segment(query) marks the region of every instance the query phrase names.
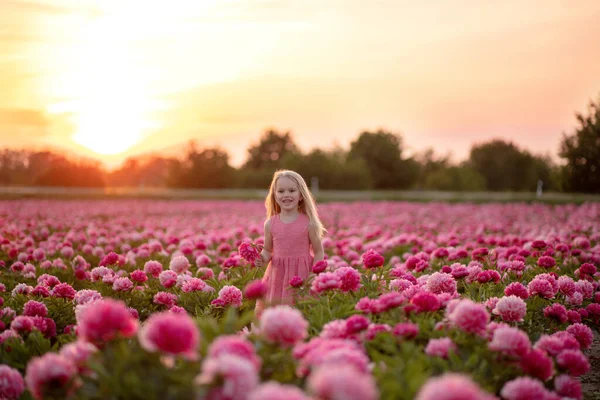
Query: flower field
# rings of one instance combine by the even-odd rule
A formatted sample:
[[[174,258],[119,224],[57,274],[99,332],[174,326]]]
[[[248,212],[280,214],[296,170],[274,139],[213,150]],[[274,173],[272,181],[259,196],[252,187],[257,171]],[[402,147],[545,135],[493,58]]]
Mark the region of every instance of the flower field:
[[[323,241],[327,260],[315,265],[309,279],[291,278],[290,285],[296,305],[268,307],[259,319],[254,316],[255,303],[266,291],[260,279],[266,268],[252,265],[256,245],[261,245],[265,206],[260,201],[54,200],[0,201],[0,399],[287,399],[342,400],[399,399],[439,400],[462,399],[583,399],[581,380],[591,369],[589,354],[600,320],[600,202],[577,205],[505,204],[464,204],[390,202],[324,203],[318,209],[328,231]]]

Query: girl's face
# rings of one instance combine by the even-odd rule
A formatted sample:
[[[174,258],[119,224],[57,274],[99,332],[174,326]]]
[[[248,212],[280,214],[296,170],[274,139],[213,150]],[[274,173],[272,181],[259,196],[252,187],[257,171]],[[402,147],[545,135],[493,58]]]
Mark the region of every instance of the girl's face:
[[[277,203],[282,210],[290,211],[298,209],[299,203],[301,200],[301,196],[297,186],[295,182],[289,178],[285,177],[280,177],[277,181],[275,187],[275,198]]]

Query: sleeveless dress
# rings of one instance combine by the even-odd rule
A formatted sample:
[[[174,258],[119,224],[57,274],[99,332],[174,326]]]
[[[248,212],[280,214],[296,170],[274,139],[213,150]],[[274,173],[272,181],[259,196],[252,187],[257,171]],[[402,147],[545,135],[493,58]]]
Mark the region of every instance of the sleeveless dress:
[[[273,240],[273,251],[271,260],[265,272],[263,280],[267,285],[268,289],[265,299],[266,303],[278,304],[279,303],[290,304],[292,299],[288,290],[291,277],[300,276],[304,281],[308,277],[312,267],[313,257],[311,250],[308,227],[309,219],[307,215],[300,213],[294,222],[288,223],[281,221],[279,214],[271,217],[271,232]]]

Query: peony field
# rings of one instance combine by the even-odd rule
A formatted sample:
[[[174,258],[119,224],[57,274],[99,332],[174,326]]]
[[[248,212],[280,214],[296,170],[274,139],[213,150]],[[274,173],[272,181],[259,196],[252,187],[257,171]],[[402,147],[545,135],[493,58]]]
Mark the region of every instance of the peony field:
[[[460,400],[492,399],[521,400],[598,399],[599,377],[600,274],[600,203],[550,205],[541,203],[333,202],[319,204],[319,213],[327,230],[323,240],[326,259],[314,265],[308,278],[293,277],[288,284],[295,301],[290,305],[269,305],[258,318],[253,311],[267,289],[261,279],[266,269],[253,264],[263,240],[264,206],[262,201],[121,199],[77,200],[0,200],[0,399],[89,399],[370,400],[381,399]]]

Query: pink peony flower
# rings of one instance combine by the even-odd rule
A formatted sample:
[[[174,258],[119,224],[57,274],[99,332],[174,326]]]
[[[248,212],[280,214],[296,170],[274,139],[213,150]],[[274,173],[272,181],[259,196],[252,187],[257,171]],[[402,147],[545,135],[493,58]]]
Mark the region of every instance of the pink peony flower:
[[[147,274],[152,275],[154,278],[158,278],[163,270],[162,264],[158,261],[150,260],[151,261],[147,261],[144,265],[144,272]]]
[[[177,275],[174,271],[168,270],[164,270],[166,271],[162,271],[159,275],[159,280],[162,286],[166,288],[170,288],[174,286],[177,282]]]
[[[234,286],[230,285],[226,285],[220,290],[218,294],[218,298],[223,304],[223,306],[228,306],[237,307],[241,306],[242,302],[242,294],[241,290]]]
[[[452,294],[456,293],[457,285],[456,281],[450,274],[435,272],[427,279],[427,289],[431,292],[436,294],[447,293]]]
[[[39,302],[31,300],[24,304],[23,315],[28,316],[35,316],[46,317],[48,313],[48,310],[44,303]]]
[[[526,354],[532,346],[526,333],[517,328],[501,326],[494,331],[492,339],[488,346],[490,350],[500,352],[513,357],[520,358]]]
[[[75,377],[77,373],[77,369],[73,362],[58,354],[50,352],[40,357],[33,358],[28,364],[26,369],[25,380],[28,389],[35,399],[43,399],[47,393],[52,393],[55,397],[58,391],[66,395],[70,394],[75,388],[77,383]]]
[[[451,310],[448,315],[448,320],[453,324],[465,332],[479,334],[484,334],[488,323],[490,319],[490,315],[483,304],[476,303],[470,300],[466,299],[464,300],[460,300]]]
[[[557,282],[559,287],[559,291],[566,296],[570,296],[574,294],[575,293],[577,289],[575,283],[571,277],[562,275],[564,276],[559,277]]]
[[[159,292],[154,296],[153,301],[153,303],[168,306],[166,307],[170,308],[177,304],[176,303],[178,298],[177,295],[171,293],[165,292]]]
[[[474,382],[467,376],[455,373],[446,373],[441,376],[429,378],[425,384],[420,389],[414,400],[480,400],[493,399],[494,397],[484,391]]]
[[[258,299],[262,298],[266,295],[268,288],[266,284],[262,280],[258,279],[260,280],[255,280],[247,284],[244,290],[244,297],[251,299]]]
[[[414,285],[413,284],[413,283],[405,279],[395,279],[391,281],[390,282],[389,286],[390,290],[394,290],[400,292],[402,292],[407,289]]]
[[[529,400],[538,399],[543,400],[547,398],[549,392],[539,380],[534,379],[527,377],[519,377],[508,382],[504,385],[500,393],[503,399],[508,400]]]
[[[120,292],[124,292],[129,291],[134,288],[133,287],[133,283],[130,279],[126,277],[121,277],[123,278],[118,278],[114,280],[113,285],[112,287],[114,291]]]
[[[342,283],[340,277],[333,272],[323,272],[316,276],[312,283],[311,288],[311,292],[316,293],[321,293],[327,290],[336,289],[341,287]]]
[[[247,400],[311,400],[311,398],[304,394],[302,390],[295,386],[282,384],[274,381],[271,381],[260,385],[253,390],[248,396]]]
[[[525,301],[519,297],[512,295],[503,297],[497,302],[495,307],[492,312],[492,313],[501,317],[503,321],[508,322],[522,322],[527,310],[527,307]]]
[[[208,358],[218,359],[221,356],[227,354],[243,358],[251,362],[254,366],[257,372],[261,370],[262,360],[257,354],[252,342],[238,335],[220,335],[213,341],[208,349]]]
[[[551,268],[555,266],[556,262],[554,258],[549,256],[543,256],[538,259],[537,264],[539,266],[545,268]]]
[[[62,356],[66,359],[70,361],[78,368],[78,372],[83,372],[88,370],[86,365],[89,358],[92,354],[98,351],[98,350],[93,344],[80,340],[73,342],[69,343],[62,347],[59,353]]]
[[[551,305],[546,307],[545,307],[543,311],[544,315],[548,318],[554,319],[562,323],[566,322],[568,318],[566,309],[561,303],[555,303]]]
[[[408,340],[412,339],[416,337],[419,331],[418,325],[411,323],[398,323],[393,330],[393,334],[398,337],[403,339]]]
[[[309,377],[307,383],[308,391],[320,399],[368,400],[374,400],[378,398],[378,390],[374,378],[369,374],[361,373],[351,366],[345,365],[325,365],[315,370]]]
[[[187,293],[197,291],[204,291],[207,286],[207,285],[202,279],[196,278],[190,278],[184,282],[181,288],[184,293]]]
[[[387,311],[394,308],[399,307],[405,300],[404,296],[397,292],[391,292],[383,294],[377,300],[382,311]]]
[[[305,339],[308,334],[308,323],[304,318],[302,314],[299,310],[287,306],[281,305],[275,307],[266,309],[260,317],[260,333],[267,341],[278,344],[284,347],[292,346],[296,343]]]
[[[113,265],[117,265],[119,261],[119,256],[113,252],[110,252],[110,253],[103,257],[99,264],[100,267]]]
[[[210,387],[206,396],[207,399],[224,400],[246,399],[248,395],[259,383],[259,378],[256,369],[252,363],[244,358],[229,354],[225,354],[217,358],[207,358],[202,365],[202,373],[195,378],[196,383],[202,385],[219,385]]]
[[[172,356],[182,356],[190,360],[195,360],[199,357],[197,352],[200,340],[198,329],[192,319],[186,314],[177,314],[169,312],[153,313],[142,326],[138,333],[138,337],[141,345],[144,349],[150,352],[158,351],[164,354]]]
[[[383,266],[385,261],[384,257],[379,254],[372,249],[371,249],[362,254],[363,264],[365,268],[370,269],[377,268]]]
[[[84,310],[80,316],[78,327],[78,336],[82,339],[97,345],[110,340],[118,336],[129,337],[135,335],[137,328],[137,322],[130,314],[126,306],[123,302],[110,299],[104,299],[93,303]]]
[[[456,344],[449,338],[445,337],[446,338],[430,339],[427,345],[424,350],[426,355],[447,358],[450,351],[456,352],[457,348]]]
[[[189,269],[190,265],[189,261],[185,256],[181,255],[175,257],[171,260],[169,265],[169,269],[177,274],[181,274]]]
[[[12,368],[7,365],[0,365],[0,398],[8,400],[18,400],[25,389],[25,385],[22,377],[18,370]]]

